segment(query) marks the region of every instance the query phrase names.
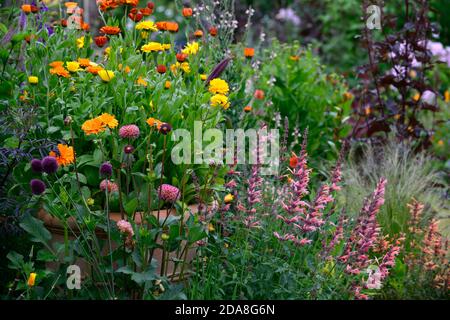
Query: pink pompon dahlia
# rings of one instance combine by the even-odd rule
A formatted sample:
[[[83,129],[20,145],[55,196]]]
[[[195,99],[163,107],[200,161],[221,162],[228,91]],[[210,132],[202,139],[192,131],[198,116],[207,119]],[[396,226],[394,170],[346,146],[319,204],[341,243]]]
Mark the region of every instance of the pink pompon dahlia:
[[[122,126],[119,130],[119,134],[121,138],[129,138],[133,139],[139,137],[140,133],[139,127],[133,124],[129,125]]]
[[[107,189],[108,189],[108,192],[117,192],[119,189],[117,184],[108,180],[104,179],[106,180],[102,180],[100,184],[100,188],[103,192],[104,191]]]
[[[134,231],[131,224],[128,221],[124,220],[120,220],[117,222],[117,226],[120,232],[123,233],[128,234],[126,235],[132,236],[134,235]]]
[[[178,200],[180,196],[180,191],[177,187],[167,184],[162,184],[158,189],[158,195],[161,200],[168,202],[174,202]]]

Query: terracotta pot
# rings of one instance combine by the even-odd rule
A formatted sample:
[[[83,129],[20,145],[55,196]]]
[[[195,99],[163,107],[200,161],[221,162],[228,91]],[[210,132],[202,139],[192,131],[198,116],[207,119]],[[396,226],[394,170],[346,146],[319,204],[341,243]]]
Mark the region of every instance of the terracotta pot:
[[[57,218],[51,215],[42,208],[38,212],[37,217],[44,222],[45,227],[49,230],[52,235],[51,244],[56,243],[64,243],[64,227],[62,222]],[[179,263],[177,270],[177,274],[173,275],[175,264],[170,258],[176,258],[176,252],[170,254],[169,262],[167,268],[166,275],[175,281],[179,280],[179,274],[181,266]],[[69,228],[69,239],[72,240],[81,234],[76,224],[75,218],[71,217],[67,220]],[[84,277],[88,276],[91,272],[91,267],[88,262],[83,259],[79,258],[75,262],[80,268]],[[157,271],[159,275],[161,270],[162,249],[155,249],[153,258],[155,258],[158,262]],[[196,251],[196,247],[194,246],[188,250],[186,259],[189,264],[195,257]],[[184,217],[185,223],[189,217],[188,212],[194,213],[198,213],[198,205],[190,205]],[[110,220],[114,222],[121,220],[121,214],[116,212],[110,212]],[[107,239],[107,233],[100,229],[96,229],[96,234],[98,238],[105,240]],[[59,266],[60,262],[47,263],[47,268],[51,270],[57,270]],[[142,221],[142,213],[135,213],[135,223],[139,225]],[[106,241],[101,253],[107,255],[109,251],[109,245]],[[167,215],[167,210],[160,210],[160,219],[165,219]],[[113,251],[117,247],[117,244],[113,242],[112,247]],[[158,215],[158,211],[153,211],[152,213],[155,217]],[[59,261],[63,261],[63,256],[61,256]],[[185,243],[183,241],[182,246],[184,247]],[[172,209],[172,215],[175,210]]]

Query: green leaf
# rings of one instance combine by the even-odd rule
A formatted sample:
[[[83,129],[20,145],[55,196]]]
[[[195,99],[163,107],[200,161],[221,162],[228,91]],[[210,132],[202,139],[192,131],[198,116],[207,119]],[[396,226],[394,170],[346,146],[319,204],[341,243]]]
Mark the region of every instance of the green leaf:
[[[24,259],[23,261],[24,256],[14,251],[10,251],[12,252],[9,252],[7,256],[6,256],[8,260],[10,260],[8,267],[12,269],[19,270],[23,269]]]
[[[198,226],[195,226],[190,229],[189,228],[188,238],[188,242],[191,244],[204,238],[207,236],[206,232],[204,231],[202,227],[197,225]]]
[[[127,214],[130,215],[134,213],[138,205],[138,200],[137,198],[133,198],[124,205],[124,209]]]
[[[50,233],[45,227],[43,222],[33,217],[29,214],[27,214],[19,225],[22,228],[26,231],[31,235],[31,239],[30,240],[34,242],[38,242],[47,245],[47,242],[51,239],[51,235]]]

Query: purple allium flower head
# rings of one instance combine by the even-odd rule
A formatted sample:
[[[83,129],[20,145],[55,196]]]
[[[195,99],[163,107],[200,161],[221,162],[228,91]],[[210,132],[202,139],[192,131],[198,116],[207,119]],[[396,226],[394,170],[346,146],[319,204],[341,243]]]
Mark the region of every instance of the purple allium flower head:
[[[100,172],[101,176],[108,177],[110,177],[112,174],[112,165],[108,162],[104,162],[100,167]]]
[[[179,199],[180,195],[180,191],[177,187],[167,184],[162,184],[158,189],[158,195],[161,200],[168,202],[174,202]]]
[[[32,159],[31,163],[31,167],[33,171],[37,173],[41,173],[43,171],[42,164],[41,160],[37,159]]]
[[[133,124],[129,125],[126,125],[121,127],[119,131],[119,134],[121,138],[135,138],[139,137],[140,133],[139,127]]]
[[[50,156],[46,156],[48,157],[43,158],[42,163],[42,170],[48,174],[52,174],[57,172],[59,166],[57,162],[56,158]]]
[[[35,195],[40,195],[45,192],[46,188],[44,182],[38,179],[34,179],[30,181],[30,185],[32,193]]]

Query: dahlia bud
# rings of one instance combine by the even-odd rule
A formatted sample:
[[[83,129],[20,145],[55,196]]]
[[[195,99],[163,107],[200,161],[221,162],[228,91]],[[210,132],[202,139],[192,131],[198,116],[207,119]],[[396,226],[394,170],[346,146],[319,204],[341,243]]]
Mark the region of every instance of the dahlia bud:
[[[167,135],[172,129],[171,125],[167,123],[163,123],[163,125],[162,123],[159,129],[159,132],[162,134]]]
[[[130,154],[133,153],[134,149],[135,148],[131,145],[128,145],[124,147],[124,151],[126,154]]]

